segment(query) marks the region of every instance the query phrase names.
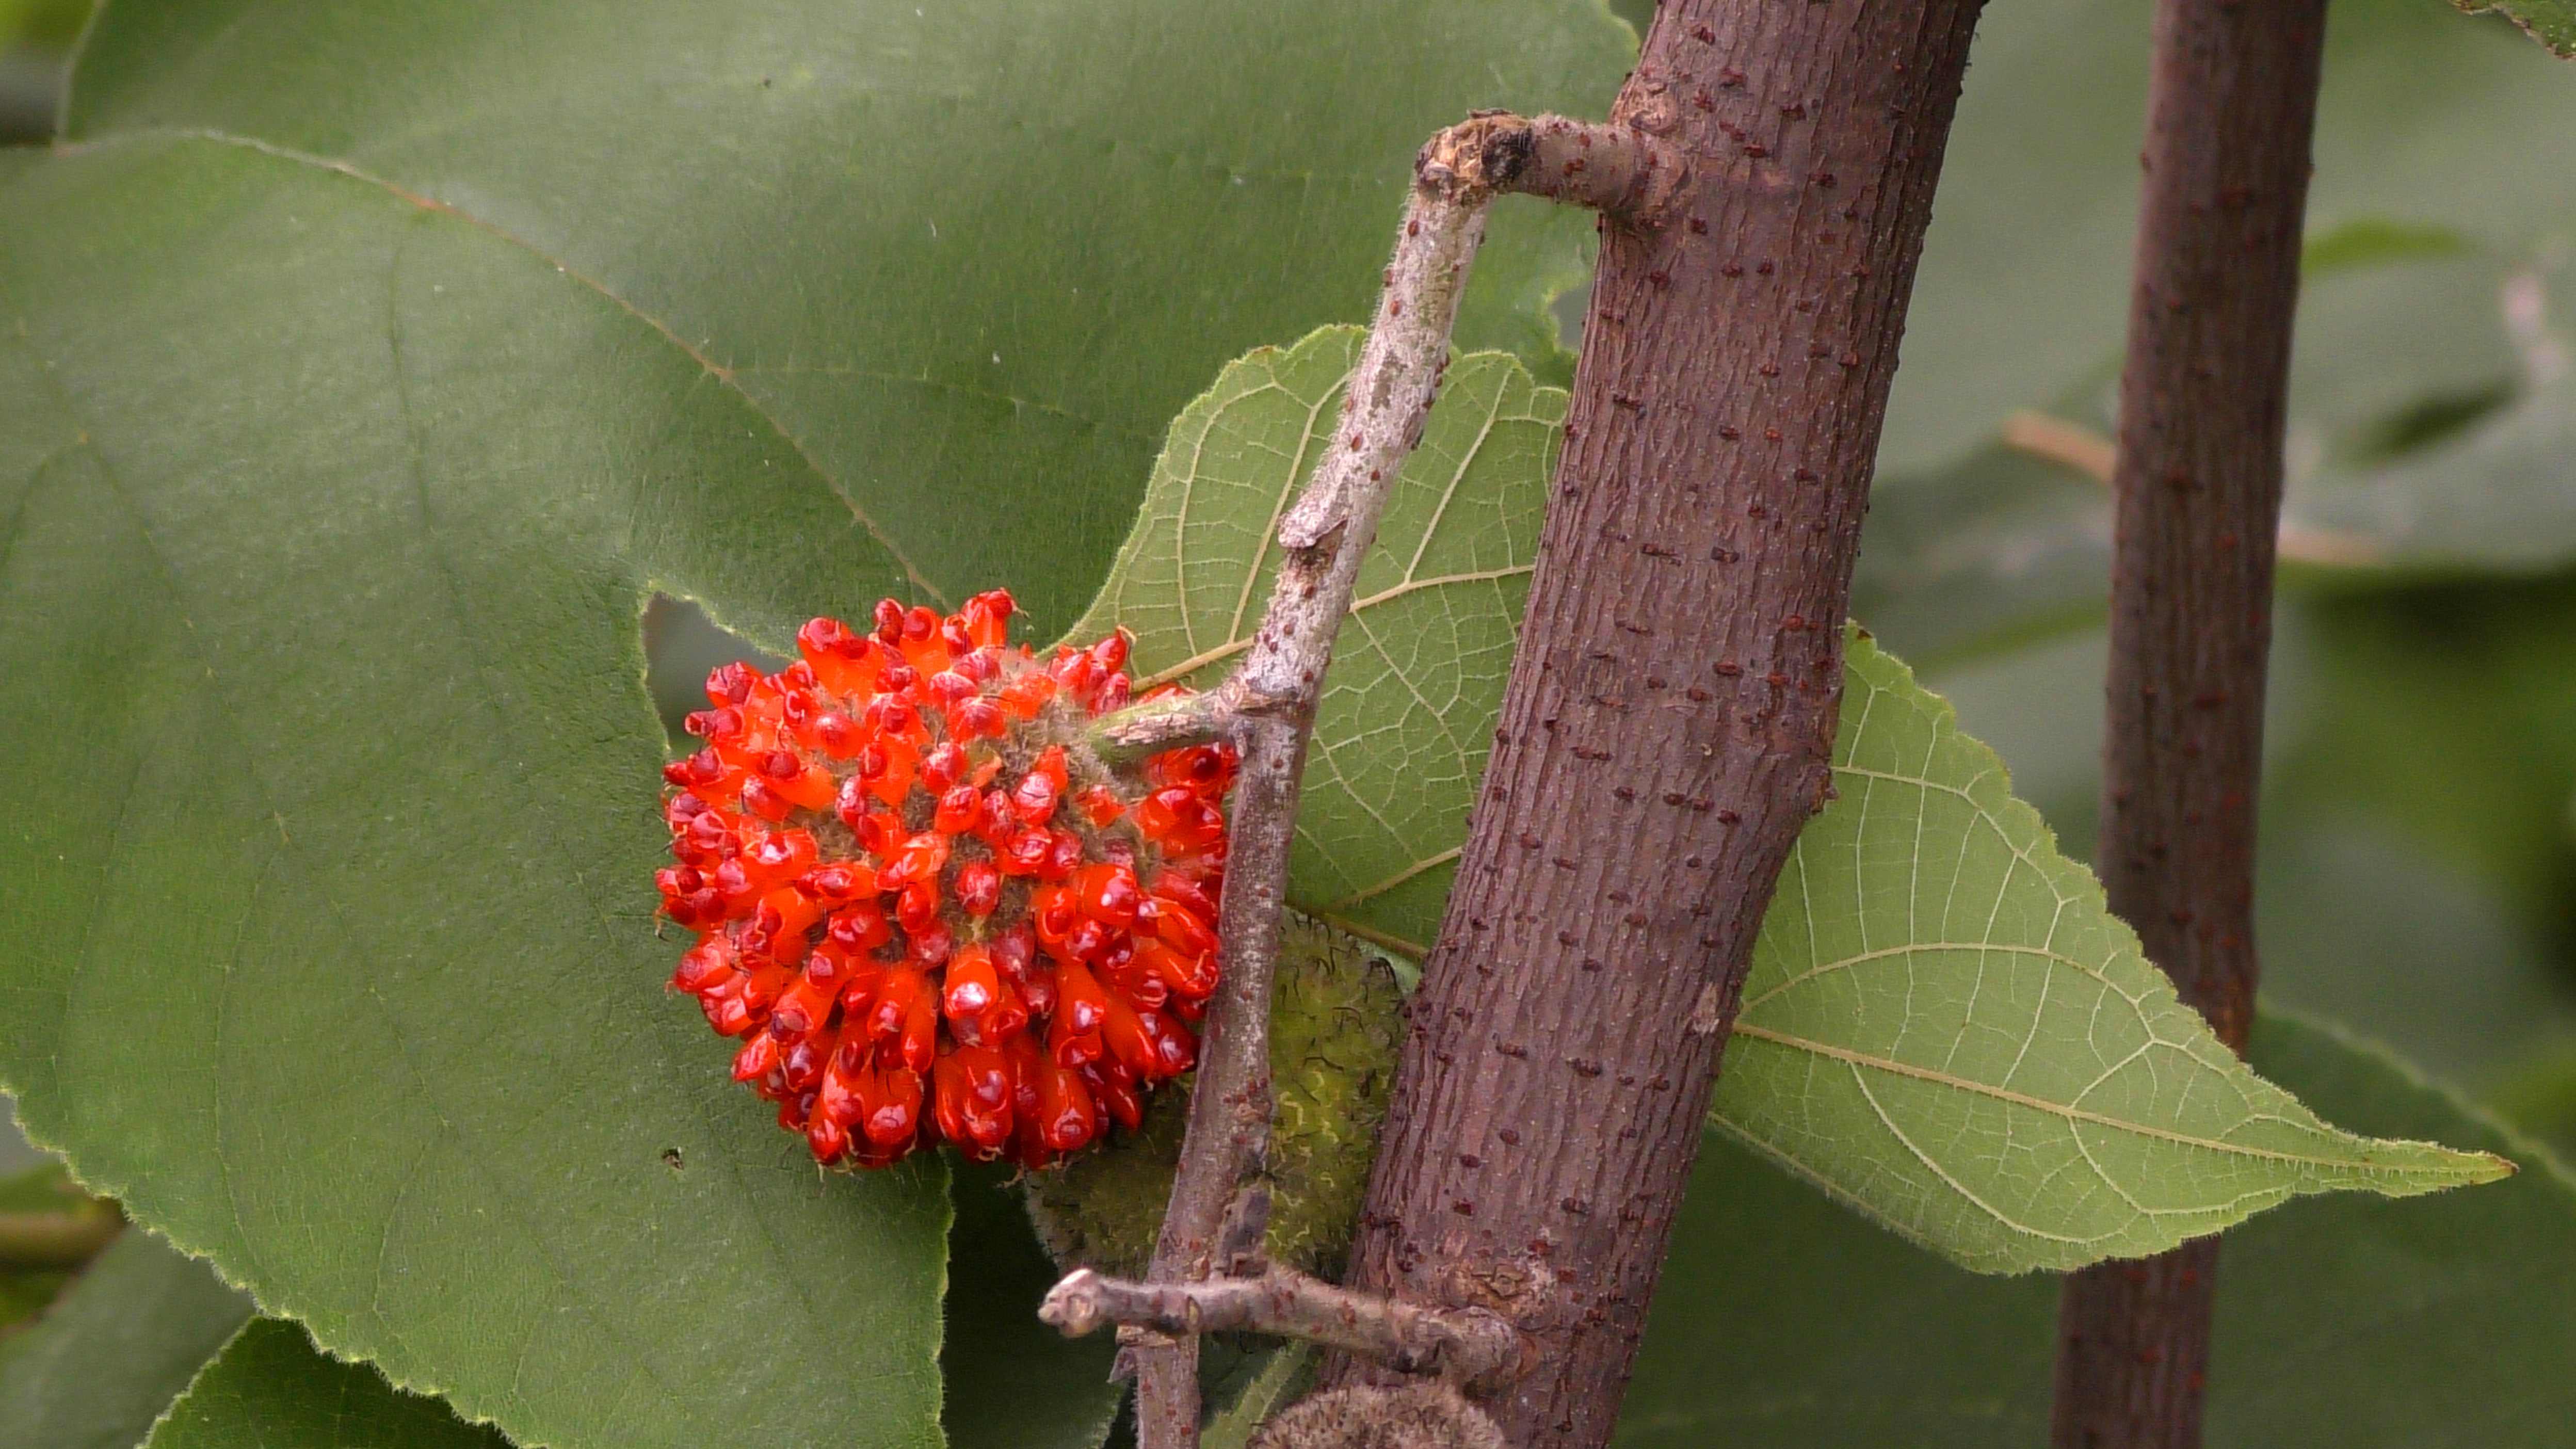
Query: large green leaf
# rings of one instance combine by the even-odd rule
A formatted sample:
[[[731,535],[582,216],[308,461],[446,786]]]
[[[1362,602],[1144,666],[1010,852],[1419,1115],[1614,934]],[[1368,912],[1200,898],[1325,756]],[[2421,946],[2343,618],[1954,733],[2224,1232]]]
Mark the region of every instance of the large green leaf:
[[[2310,1443],[2376,1449],[2471,1443],[2491,1449],[2558,1449],[2576,1411],[2576,1183],[2499,1128],[2385,1059],[2322,1029],[2267,1015],[2254,1034],[2254,1064],[2339,1120],[2390,1136],[2437,1137],[2515,1156],[2529,1165],[2514,1181],[2488,1189],[2391,1204],[2359,1200],[2303,1202],[2230,1231],[2222,1257],[2205,1442],[2213,1449],[2269,1449]],[[1722,1138],[1712,1138],[1692,1179],[1616,1441],[1627,1448],[1870,1449],[2036,1449],[2046,1443],[2058,1280],[2048,1276],[1978,1277],[1917,1252],[1832,1207]]]
[[[635,623],[650,583],[731,598],[738,616],[775,632],[807,609],[859,607],[886,569],[866,529],[746,402],[623,306],[477,225],[335,172],[244,147],[165,137],[100,146],[21,173],[0,208],[0,512],[12,525],[0,590],[0,736],[12,745],[1,774],[0,903],[14,943],[0,957],[0,1069],[33,1136],[66,1149],[82,1177],[342,1352],[537,1442],[710,1445],[824,1438],[923,1444],[935,1436],[943,1175],[937,1168],[824,1179],[726,1073],[724,1045],[660,986],[674,951],[651,920],[660,731],[643,697]]]
[[[143,1449],[509,1449],[509,1441],[490,1428],[467,1424],[443,1402],[398,1390],[371,1367],[337,1362],[318,1351],[300,1325],[263,1317],[248,1323],[196,1377],[144,1441]]]
[[[560,1444],[927,1443],[936,1432],[943,1176],[938,1167],[820,1180],[723,1072],[724,1049],[658,987],[673,951],[650,920],[659,737],[641,691],[635,620],[653,589],[690,596],[772,645],[806,614],[1006,583],[1056,622],[1090,592],[1130,511],[1158,428],[1226,354],[1365,307],[1418,140],[1468,106],[1594,107],[1615,82],[1627,40],[1591,0],[1308,5],[796,4],[208,4],[120,4],[87,46],[67,149],[0,160],[0,668],[9,673],[0,899],[18,944],[0,957],[0,1076],[83,1173],[342,1352],[530,1439]],[[1581,261],[1587,228],[1534,207],[1499,232],[1472,326],[1544,354],[1542,301]]]
[[[66,132],[83,145],[187,134],[203,147],[248,146],[334,166],[448,207],[655,323],[659,349],[690,360],[885,533],[902,573],[858,557],[870,584],[954,597],[1008,582],[1043,629],[1059,628],[1088,597],[1129,521],[1163,427],[1225,360],[1255,344],[1366,314],[1418,145],[1475,105],[1598,113],[1631,57],[1629,36],[1592,0],[1436,0],[1432,3],[986,0],[576,0],[533,8],[500,0],[120,0],[84,45]],[[1555,356],[1545,299],[1582,275],[1591,221],[1523,200],[1501,219],[1462,322],[1468,341]]]
[[[1310,750],[1290,882],[1297,908],[1421,955],[1436,931],[1498,712],[1557,448],[1565,393],[1536,385],[1512,358],[1490,353],[1457,359],[1417,450],[1400,475],[1338,644]],[[1231,365],[1174,423],[1134,530],[1077,634],[1124,626],[1136,634],[1132,667],[1142,679],[1207,683],[1221,677],[1259,625],[1277,563],[1275,522],[1331,433],[1343,379],[1357,358],[1361,332],[1330,327],[1285,350],[1261,349]]]
[[[2361,1189],[2402,1196],[2497,1179],[2513,1170],[2505,1160],[2420,1143],[2367,1140],[2335,1129],[2243,1065],[2147,959],[2086,868],[2062,856],[2036,811],[2013,796],[2001,759],[1957,728],[1955,711],[1856,631],[1846,654],[1845,695],[1833,766],[1839,797],[1801,833],[1767,911],[1713,1109],[1721,1123],[1837,1196],[1972,1269],[2012,1273],[2148,1254],[2221,1229],[2300,1193]]]
[[[130,1229],[104,1252],[37,1325],[0,1343],[0,1443],[15,1449],[130,1449],[252,1313],[248,1298],[224,1285],[205,1263],[189,1258],[148,1232]]]
[[[1896,661],[1854,635],[1835,761],[1843,798],[1806,829],[1767,915],[1716,1108],[1720,1119],[1818,1183],[1940,1251],[1990,1272],[2056,1267],[2154,1251],[2225,1226],[2297,1193],[2362,1188],[2403,1195],[2493,1178],[2510,1165],[2425,1144],[2369,1142],[2332,1129],[2242,1066],[2144,957],[2083,866],[2060,856],[2035,811],[2012,797],[2003,765]],[[1561,398],[1531,387],[1509,358],[1459,359],[1367,560],[1319,714],[1290,889],[1300,904],[1416,944],[1435,934],[1496,715],[1544,501]],[[1177,421],[1139,522],[1085,628],[1133,628],[1136,668],[1149,677],[1215,678],[1258,624],[1276,517],[1327,437],[1358,336],[1341,328],[1241,360]]]

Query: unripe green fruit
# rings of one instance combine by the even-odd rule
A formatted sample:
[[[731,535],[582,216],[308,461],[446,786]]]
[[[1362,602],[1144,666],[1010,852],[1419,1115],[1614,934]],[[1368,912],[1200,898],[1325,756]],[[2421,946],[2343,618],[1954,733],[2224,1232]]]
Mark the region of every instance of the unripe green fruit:
[[[1291,913],[1284,923],[1271,1026],[1271,1061],[1276,1108],[1268,1161],[1272,1205],[1266,1248],[1274,1260],[1338,1278],[1359,1211],[1393,1075],[1403,1018],[1403,996],[1394,970],[1379,952],[1347,934]],[[1118,1135],[1107,1146],[1026,1178],[1028,1211],[1060,1268],[1086,1266],[1117,1277],[1142,1277],[1147,1268],[1177,1165],[1188,1112],[1187,1090],[1165,1090],[1151,1100],[1140,1131]]]

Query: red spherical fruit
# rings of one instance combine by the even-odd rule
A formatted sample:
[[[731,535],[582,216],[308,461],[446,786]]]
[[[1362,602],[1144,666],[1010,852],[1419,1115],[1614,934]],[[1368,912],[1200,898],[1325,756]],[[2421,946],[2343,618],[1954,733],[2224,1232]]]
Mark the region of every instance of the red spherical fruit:
[[[1224,801],[1238,766],[1230,746],[1195,746],[1152,757],[1130,778],[1107,769],[1082,742],[1087,723],[1131,698],[1126,635],[1044,656],[1006,641],[1013,600],[993,590],[947,616],[885,600],[862,629],[819,617],[798,632],[796,660],[774,675],[731,663],[708,677],[709,707],[686,720],[705,747],[663,768],[674,865],[654,877],[667,916],[697,934],[670,978],[736,1046],[732,1068],[824,1164],[882,1166],[942,1140],[981,1161],[1003,1156],[1039,1168],[1141,1118],[1143,1094],[1195,1064],[1195,1022],[1219,980],[1214,904],[1225,855]]]

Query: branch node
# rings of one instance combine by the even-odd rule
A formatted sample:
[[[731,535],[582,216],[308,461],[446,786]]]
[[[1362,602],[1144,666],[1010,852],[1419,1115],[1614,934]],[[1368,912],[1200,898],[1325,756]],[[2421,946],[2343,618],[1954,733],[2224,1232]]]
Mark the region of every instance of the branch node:
[[[1521,1366],[1520,1334],[1501,1316],[1482,1308],[1447,1309],[1354,1292],[1275,1266],[1257,1276],[1164,1284],[1135,1283],[1077,1268],[1050,1291],[1038,1315],[1069,1336],[1081,1336],[1116,1324],[1122,1338],[1225,1332],[1246,1332],[1298,1339],[1379,1362],[1402,1372],[1437,1376],[1468,1387],[1492,1386]]]
[[[1638,226],[1657,226],[1668,220],[1685,188],[1688,172],[1682,151],[1635,125],[1578,121],[1552,114],[1527,119],[1506,111],[1481,111],[1435,135],[1416,157],[1417,184],[1451,197],[1519,193],[1598,210]]]

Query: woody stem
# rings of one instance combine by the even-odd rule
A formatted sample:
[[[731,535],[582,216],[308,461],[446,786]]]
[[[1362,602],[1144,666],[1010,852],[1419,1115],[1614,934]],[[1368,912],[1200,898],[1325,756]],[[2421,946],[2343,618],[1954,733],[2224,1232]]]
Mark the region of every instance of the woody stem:
[[[1154,1287],[1202,1282],[1226,1268],[1225,1258],[1261,1242],[1267,1197],[1255,1190],[1263,1172],[1272,1110],[1268,1024],[1302,765],[1337,635],[1399,469],[1417,445],[1447,362],[1453,325],[1494,194],[1516,190],[1651,218],[1679,190],[1683,168],[1662,144],[1630,128],[1492,113],[1438,134],[1423,149],[1373,325],[1349,382],[1331,446],[1277,531],[1282,559],[1263,620],[1235,674],[1203,703],[1132,711],[1094,736],[1113,755],[1152,751],[1233,728],[1244,758],[1231,814],[1229,859],[1217,926],[1226,970],[1210,1009],[1183,1152],[1148,1275]],[[1192,1449],[1197,1440],[1196,1332],[1131,1334],[1141,1449]]]
[[[1301,1339],[1413,1373],[1437,1373],[1465,1384],[1488,1378],[1514,1366],[1520,1353],[1519,1335],[1500,1316],[1478,1308],[1451,1310],[1353,1292],[1285,1268],[1272,1267],[1258,1276],[1176,1284],[1135,1283],[1078,1269],[1053,1288],[1039,1311],[1041,1319],[1076,1337],[1113,1324],[1178,1336],[1241,1331]]]

